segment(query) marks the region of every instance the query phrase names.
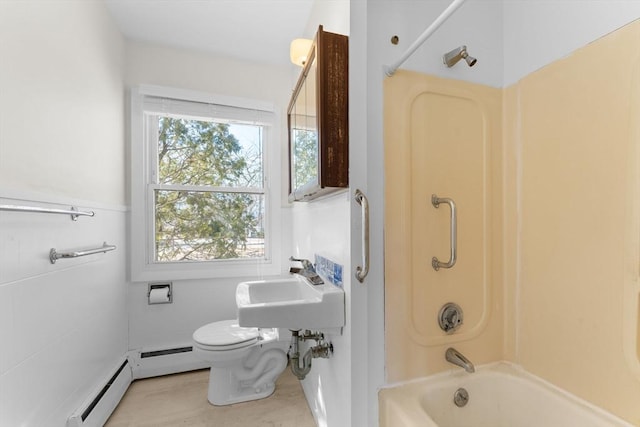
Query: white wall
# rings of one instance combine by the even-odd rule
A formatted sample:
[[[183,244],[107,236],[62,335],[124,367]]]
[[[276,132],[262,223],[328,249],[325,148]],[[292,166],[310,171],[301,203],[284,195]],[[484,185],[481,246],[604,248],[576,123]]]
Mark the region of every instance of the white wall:
[[[308,21],[305,27],[305,33],[301,36],[309,39],[313,39],[318,29],[318,25],[323,25],[324,31],[347,35],[349,34],[350,22],[350,4],[349,0],[331,0],[333,1],[316,0],[313,5]]]
[[[140,84],[155,85],[199,91],[212,94],[244,98],[268,102],[274,104],[277,123],[274,130],[272,143],[276,144],[276,155],[271,157],[271,169],[275,172],[272,181],[272,190],[275,194],[280,216],[274,242],[282,257],[290,253],[290,210],[286,201],[287,185],[281,174],[286,168],[287,147],[286,112],[291,91],[291,69],[287,66],[279,66],[240,61],[236,59],[217,57],[204,53],[163,47],[142,43],[128,42],[126,52],[126,83],[129,88]],[[173,303],[164,305],[147,305],[147,283],[133,283],[129,290],[130,349],[163,349],[190,344],[192,333],[203,324],[236,317],[235,289],[237,284],[244,280],[261,278],[254,275],[246,277],[237,277],[195,280],[173,280]],[[284,258],[281,265],[282,275],[289,267]]]
[[[95,218],[83,217],[73,223],[68,216],[6,212],[0,212],[0,426],[63,426],[68,417],[99,384],[103,377],[111,375],[127,350],[126,283],[126,217],[124,183],[124,132],[123,41],[102,4],[98,2],[2,1],[0,8],[0,204],[29,204],[59,208],[75,205],[95,212]],[[117,246],[117,251],[71,260],[60,260],[53,266],[48,259],[49,248],[65,250],[99,247],[104,241]]]
[[[173,281],[173,304],[147,305],[147,283],[132,283],[128,293],[130,310],[129,315],[129,348],[133,350],[139,349],[152,350],[174,348],[191,345],[191,336],[197,328],[211,322],[236,318],[235,290],[238,283],[244,280],[255,280],[257,277],[235,278],[200,280],[185,280]]]
[[[307,203],[296,202],[292,206],[293,245],[291,255],[312,260],[316,254],[328,259],[343,266],[343,288],[345,292],[346,316],[346,324],[341,333],[326,333],[324,337],[334,345],[335,351],[331,359],[313,359],[311,371],[302,382],[306,397],[319,427],[346,425],[351,418],[353,386],[351,378],[353,325],[350,320],[351,312],[350,301],[353,275],[350,258],[350,207],[351,201],[349,189],[339,193]],[[329,1],[316,1],[306,26],[305,34],[300,36],[310,39],[314,38],[320,24],[325,31],[349,35],[350,5],[347,0]],[[301,348],[301,354],[306,350],[306,345]]]
[[[521,0],[519,1],[504,1],[504,86],[509,86],[528,74],[571,53],[575,50],[603,36],[640,17],[640,2],[636,0],[619,0],[599,1],[593,0],[577,1]]]
[[[125,180],[122,113],[123,104],[122,83],[122,39],[101,4],[83,5],[57,1],[52,2],[42,1],[23,2],[10,0],[2,2],[2,65],[0,69],[0,78],[2,86],[2,103],[0,133],[3,142],[0,153],[0,180],[4,187],[21,190],[43,192],[122,205],[125,201],[123,190]]]
[[[371,109],[375,110],[379,106],[369,104],[370,98],[375,102],[379,99],[376,91],[370,93],[369,57],[368,32],[374,30],[369,28],[369,6],[367,2],[353,1],[350,5],[349,74],[349,111],[350,161],[350,195],[354,193],[355,189],[361,189],[367,196],[371,207],[370,220],[370,256],[371,264],[368,276],[362,284],[354,282],[350,287],[347,300],[349,309],[347,320],[351,328],[351,354],[350,379],[352,385],[350,426],[377,426],[378,420],[377,388],[384,383],[384,313],[383,246],[381,241],[383,226],[382,186],[384,177],[378,172],[382,170],[382,146],[369,145],[368,120]],[[354,274],[354,264],[362,266],[362,224],[360,207],[352,201],[350,212],[350,253],[352,265],[349,275]]]
[[[400,68],[422,72],[442,77],[469,81],[496,87],[502,87],[503,54],[502,13],[502,0],[471,0],[463,4]],[[370,1],[368,24],[371,29],[368,35],[369,52],[371,53],[370,73],[374,76],[380,73],[379,66],[391,64],[401,57],[406,50],[450,4],[450,0],[421,1],[415,0],[393,1],[385,0]],[[474,67],[468,67],[463,60],[450,69],[443,64],[442,57],[445,53],[461,45],[466,45],[471,56],[476,57],[478,61]],[[389,41],[394,34],[399,37],[399,45],[394,45]]]
[[[292,227],[294,244],[292,255],[314,261],[315,253],[343,266],[343,286],[346,296],[346,324],[341,333],[325,333],[325,339],[334,345],[334,353],[330,359],[313,359],[311,371],[302,382],[306,397],[319,427],[344,425],[346,419],[350,419],[352,385],[350,380],[351,364],[351,339],[353,328],[349,319],[350,315],[349,298],[353,283],[351,271],[349,236],[349,192],[345,191],[325,198],[308,203],[297,203],[294,207]],[[309,345],[301,345],[300,353],[304,353]]]
[[[567,55],[576,49],[640,17],[640,3],[636,0],[612,0],[608,1],[588,0],[524,0],[514,1],[492,0],[467,1],[413,54],[401,68],[498,87],[508,86],[531,72]],[[386,0],[370,1],[368,25],[374,29],[370,32],[368,43],[372,53],[383,64],[393,63],[452,1],[448,0],[422,1],[414,0],[392,1]],[[449,69],[442,62],[442,54],[462,44],[467,45],[469,53],[479,60],[471,69],[462,62]],[[392,35],[399,35],[400,43],[395,46],[389,42]],[[370,69],[373,74],[378,74],[378,70]]]

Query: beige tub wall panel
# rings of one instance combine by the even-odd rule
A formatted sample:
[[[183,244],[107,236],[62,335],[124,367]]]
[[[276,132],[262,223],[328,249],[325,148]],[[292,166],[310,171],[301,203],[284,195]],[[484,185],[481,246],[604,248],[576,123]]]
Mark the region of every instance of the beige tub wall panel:
[[[445,349],[452,344],[475,363],[497,360],[502,356],[501,286],[493,275],[494,202],[493,195],[502,193],[491,173],[494,160],[500,163],[501,122],[501,90],[478,85],[402,71],[385,81],[385,177],[386,181],[385,242],[385,273],[387,376],[390,381],[402,380],[452,368],[444,359]],[[435,255],[443,262],[448,261],[450,250],[450,209],[445,203],[436,208],[431,203],[431,194],[454,199],[458,212],[458,258],[454,268],[435,271],[430,264]],[[446,302],[456,302],[464,310],[464,324],[455,334],[447,335],[438,327],[437,316],[440,309]]]
[[[568,57],[531,74],[519,82],[518,137],[521,151],[520,226],[518,304],[517,362],[529,371],[640,426],[640,382],[628,349],[635,347],[635,338],[628,330],[637,327],[637,297],[638,259],[638,253],[637,180],[637,162],[629,158],[637,158],[637,125],[640,115],[631,116],[640,95],[636,65],[640,56],[640,25],[636,22],[591,44]],[[632,298],[636,303],[625,305],[625,298]]]
[[[411,163],[404,173],[410,173],[410,182],[405,195],[411,199],[410,217],[403,219],[409,222],[411,247],[408,255],[412,261],[409,287],[411,302],[409,331],[412,339],[422,345],[442,344],[448,341],[467,339],[478,334],[485,327],[489,311],[489,299],[487,257],[487,208],[484,202],[487,198],[487,147],[484,129],[485,110],[470,98],[434,92],[422,92],[414,98],[409,111],[410,142],[409,146]],[[457,207],[458,260],[454,267],[435,271],[430,264],[434,254],[442,262],[448,261],[450,250],[450,209],[445,203],[436,208],[431,203],[431,194],[454,199]],[[451,301],[458,303],[464,311],[464,323],[455,335],[445,336],[435,320],[441,306]]]
[[[502,265],[504,277],[504,335],[503,339],[504,359],[514,361],[518,359],[517,352],[518,321],[517,310],[519,303],[519,289],[515,284],[519,282],[520,260],[518,255],[521,242],[518,216],[521,209],[520,191],[522,178],[521,173],[522,156],[519,131],[520,127],[520,98],[517,84],[503,90],[503,150],[502,157],[504,166],[502,170],[503,196],[502,204],[503,220],[503,252]]]
[[[624,284],[623,335],[625,354],[628,365],[636,378],[640,379],[640,319],[638,307],[640,303],[640,118],[640,89],[640,56],[635,61],[633,66],[629,94],[637,94],[631,97],[629,113],[630,135],[628,142],[627,173],[627,185],[625,209],[625,237]]]
[[[627,298],[625,298],[625,303],[630,305],[625,307],[627,314],[625,320],[625,325],[628,321],[632,325],[625,336],[635,340],[635,346],[633,346],[633,340],[625,341],[625,343],[628,343],[629,347],[625,353],[629,364],[634,372],[636,377],[640,377],[640,373],[638,367],[638,359],[640,359],[640,316],[637,315],[640,313],[640,292],[638,292],[638,281],[627,287],[628,291]]]

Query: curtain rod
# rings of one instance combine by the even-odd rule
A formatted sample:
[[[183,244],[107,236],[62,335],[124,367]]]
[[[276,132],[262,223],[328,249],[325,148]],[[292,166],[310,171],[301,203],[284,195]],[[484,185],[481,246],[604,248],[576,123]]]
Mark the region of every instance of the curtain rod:
[[[384,67],[385,73],[386,75],[391,77],[404,62],[444,23],[466,0],[453,0],[452,2],[442,13],[418,38],[395,63]]]

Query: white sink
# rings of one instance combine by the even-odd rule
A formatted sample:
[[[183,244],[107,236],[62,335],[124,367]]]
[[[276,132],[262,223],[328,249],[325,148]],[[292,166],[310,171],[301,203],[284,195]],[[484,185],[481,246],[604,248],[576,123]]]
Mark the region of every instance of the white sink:
[[[239,325],[245,327],[278,327],[292,329],[318,329],[340,327],[345,325],[344,290],[332,284],[313,285],[301,276],[295,275],[287,278],[243,282],[238,284],[236,291],[236,300],[238,307],[238,315]]]

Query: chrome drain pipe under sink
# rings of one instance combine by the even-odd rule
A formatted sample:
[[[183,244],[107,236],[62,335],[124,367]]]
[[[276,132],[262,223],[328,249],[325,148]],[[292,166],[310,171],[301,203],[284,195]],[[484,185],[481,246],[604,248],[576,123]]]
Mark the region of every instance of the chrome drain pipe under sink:
[[[319,332],[313,332],[306,330],[303,335],[299,335],[299,330],[291,330],[292,338],[291,336],[290,357],[291,369],[293,373],[299,380],[303,380],[310,371],[312,366],[312,358],[329,358],[333,352],[333,344],[324,342],[324,334]],[[317,345],[309,348],[302,357],[302,366],[300,366],[299,342],[301,341],[311,340],[315,340]]]

